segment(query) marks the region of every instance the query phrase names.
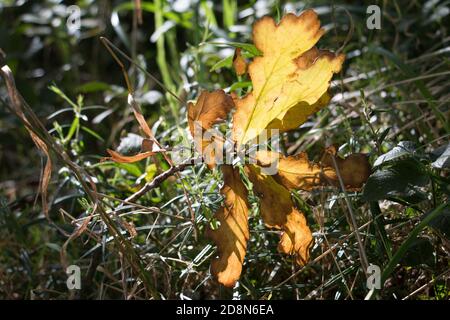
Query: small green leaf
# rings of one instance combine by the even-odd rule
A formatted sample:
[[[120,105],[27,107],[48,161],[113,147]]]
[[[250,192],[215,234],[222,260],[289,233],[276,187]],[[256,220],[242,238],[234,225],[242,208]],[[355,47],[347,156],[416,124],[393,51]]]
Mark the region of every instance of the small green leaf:
[[[250,81],[240,81],[242,82],[237,82],[233,84],[230,88],[230,92],[234,91],[238,89],[248,88],[252,86],[252,82]]]
[[[447,206],[444,210],[440,215],[432,220],[429,224],[432,228],[436,229],[443,233],[446,237],[450,239],[450,210]]]
[[[234,42],[209,42],[210,44],[215,45],[226,46],[230,46],[236,48],[241,48],[241,49],[246,51],[249,55],[245,56],[249,58],[250,58],[263,55],[262,54],[253,44]]]
[[[111,161],[105,161],[93,165],[92,168],[98,167],[106,169],[110,169],[114,168],[121,169],[125,170],[127,173],[133,176],[138,178],[142,175],[142,171],[139,168],[137,164],[131,163],[118,163]]]
[[[233,56],[229,56],[219,61],[211,67],[210,72],[214,71],[218,69],[225,68],[231,68],[232,66],[233,60]]]
[[[46,243],[45,245],[49,248],[59,253],[61,250],[61,246],[59,244],[55,243]]]
[[[76,91],[84,93],[88,93],[101,91],[105,91],[110,89],[110,85],[104,82],[94,81],[92,81],[79,86],[76,89]]]
[[[83,126],[81,126],[81,129],[95,138],[102,142],[106,141],[98,134],[94,131],[87,127]]]
[[[157,167],[155,163],[148,165],[146,168],[146,173],[145,180],[148,182],[152,181],[157,172]]]
[[[73,121],[69,130],[69,131],[64,139],[64,143],[66,143],[70,141],[75,133],[79,127],[79,117],[75,117],[73,120]]]
[[[257,56],[261,56],[262,54],[253,44],[234,42],[228,42],[227,44],[236,48],[240,48],[246,51],[254,57]]]
[[[378,157],[374,163],[374,167],[376,167],[387,163],[395,160],[404,159],[405,157],[409,157],[413,155],[415,150],[415,147],[413,143],[409,141],[401,141],[398,145],[388,152]]]
[[[386,169],[379,170],[370,176],[364,188],[362,197],[366,201],[375,201],[385,199],[393,196],[398,197],[407,197],[412,195],[416,189],[416,187],[424,186],[429,182],[429,178],[423,169],[421,164],[413,160],[402,160],[402,161],[395,163],[395,165]]]

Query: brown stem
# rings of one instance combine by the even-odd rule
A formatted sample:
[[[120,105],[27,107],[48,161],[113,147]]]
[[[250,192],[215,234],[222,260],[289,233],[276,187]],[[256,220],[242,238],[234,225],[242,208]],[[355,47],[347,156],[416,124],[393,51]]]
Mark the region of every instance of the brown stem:
[[[188,166],[193,165],[200,159],[192,158],[185,161],[180,164],[173,166],[169,169],[157,176],[150,182],[148,182],[138,191],[124,200],[124,202],[133,202],[145,195],[149,191],[157,187],[164,181],[171,176],[177,173]]]

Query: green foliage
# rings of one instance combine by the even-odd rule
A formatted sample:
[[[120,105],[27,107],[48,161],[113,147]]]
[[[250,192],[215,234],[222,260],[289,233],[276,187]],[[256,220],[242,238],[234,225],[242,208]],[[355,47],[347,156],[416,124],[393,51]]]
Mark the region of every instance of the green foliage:
[[[363,199],[367,201],[376,201],[386,199],[393,197],[399,197],[414,203],[426,200],[426,194],[420,191],[420,187],[422,187],[429,183],[429,178],[422,168],[421,164],[411,160],[404,160],[396,163],[388,168],[379,170],[370,176],[364,188]]]

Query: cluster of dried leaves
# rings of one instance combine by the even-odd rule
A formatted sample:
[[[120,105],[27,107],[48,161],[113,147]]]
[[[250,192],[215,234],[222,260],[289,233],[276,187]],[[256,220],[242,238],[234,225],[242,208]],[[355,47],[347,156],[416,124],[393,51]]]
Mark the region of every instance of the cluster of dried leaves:
[[[306,121],[308,117],[327,105],[330,100],[328,90],[333,74],[340,71],[344,60],[344,55],[317,49],[315,45],[324,33],[317,15],[313,10],[308,10],[299,16],[292,14],[285,15],[278,24],[271,17],[265,17],[256,22],[253,29],[254,46],[262,53],[248,65],[238,49],[233,64],[238,75],[248,74],[252,82],[252,91],[240,98],[234,93],[228,95],[222,89],[211,92],[203,91],[195,103],[188,103],[188,124],[198,152],[205,158],[210,169],[216,166],[214,150],[221,149],[225,141],[216,137],[206,138],[202,135],[216,124],[225,120],[233,109],[232,120],[233,128],[232,139],[236,149],[242,149],[246,144],[253,143],[264,130],[275,129],[284,132],[297,128]],[[278,248],[280,252],[295,256],[295,261],[303,266],[309,259],[309,252],[312,242],[312,235],[303,213],[295,207],[290,194],[291,190],[309,190],[326,185],[343,185],[349,189],[359,189],[370,175],[370,167],[365,154],[354,154],[344,159],[337,157],[335,148],[326,149],[320,163],[310,162],[306,153],[285,157],[278,153],[270,151],[260,151],[256,153],[256,163],[244,165],[244,171],[253,185],[253,192],[260,198],[260,213],[265,225],[282,231]],[[249,238],[248,215],[249,208],[248,191],[241,179],[240,168],[227,164],[221,166],[224,183],[220,193],[224,196],[224,205],[215,213],[215,218],[221,225],[216,229],[208,229],[207,234],[217,244],[218,256],[212,260],[211,273],[218,282],[228,287],[233,287],[240,276]],[[133,106],[137,120],[149,139],[143,141],[142,153],[129,157],[123,156],[109,149],[112,160],[119,162],[134,162],[153,155],[152,146],[143,144],[154,139],[139,111]],[[277,175],[265,175],[261,169],[274,163],[277,163]],[[213,143],[216,148],[209,148]]]
[[[296,128],[305,122],[308,117],[328,104],[330,98],[328,92],[329,84],[333,74],[340,71],[345,56],[317,49],[315,45],[324,32],[314,11],[309,10],[298,16],[291,14],[284,16],[278,25],[271,17],[265,17],[254,24],[253,39],[256,47],[263,54],[254,59],[247,67],[239,51],[235,54],[234,65],[237,74],[242,75],[247,69],[254,89],[243,97],[229,96],[219,89],[211,93],[202,92],[196,104],[189,104],[188,119],[192,135],[196,138],[194,122],[201,123],[202,130],[208,130],[216,123],[225,119],[232,108],[236,109],[232,116],[233,126],[233,139],[238,148],[255,139],[263,130],[277,129],[283,132]],[[309,249],[312,243],[312,235],[303,213],[298,210],[291,199],[290,190],[297,189],[308,190],[328,184],[339,185],[338,172],[346,188],[359,189],[370,174],[370,167],[365,155],[355,154],[343,159],[337,157],[335,148],[327,148],[320,163],[311,163],[305,153],[287,157],[271,151],[259,151],[256,155],[257,164],[245,165],[244,171],[253,185],[253,190],[260,200],[260,214],[267,227],[283,230],[278,248],[280,252],[294,256],[298,265],[304,265],[309,260]],[[223,285],[233,287],[240,276],[249,238],[248,217],[248,192],[240,177],[239,169],[230,165],[222,165],[224,185],[221,192],[225,199],[224,204],[214,216],[221,223],[217,230],[208,229],[208,233],[217,245],[219,255],[212,261],[211,274]],[[261,168],[270,165],[278,160],[277,174],[273,176],[263,174]],[[204,152],[209,144],[217,141],[196,141],[199,153]],[[208,165],[214,167],[213,159]]]

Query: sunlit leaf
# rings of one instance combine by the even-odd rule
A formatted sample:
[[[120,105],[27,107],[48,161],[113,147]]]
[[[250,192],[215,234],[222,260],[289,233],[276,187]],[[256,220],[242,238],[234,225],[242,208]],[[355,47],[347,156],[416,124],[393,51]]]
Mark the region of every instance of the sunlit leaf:
[[[304,265],[309,259],[309,249],[312,243],[312,235],[304,216],[299,210],[295,208],[288,190],[274,180],[272,176],[262,174],[260,167],[253,165],[248,165],[245,170],[250,180],[253,184],[253,189],[255,193],[260,199],[260,212],[264,222],[267,227],[279,229],[283,231],[278,247],[280,252],[292,255],[295,255],[297,264]]]
[[[286,113],[294,107],[302,103],[307,105],[296,112],[300,113],[296,118],[296,125],[300,125],[299,119],[305,120],[308,116],[317,111],[318,106],[313,106],[326,92],[333,74],[340,71],[344,59],[343,55],[335,56],[332,52],[318,50],[314,46],[325,31],[321,28],[316,12],[307,9],[302,15],[286,14],[277,25],[271,17],[264,17],[255,23],[253,31],[253,41],[263,55],[254,59],[249,66],[249,72],[253,85],[253,91],[242,98],[235,100],[236,108],[233,118],[233,137],[239,144],[243,144],[256,137],[275,120],[282,122]]]
[[[191,134],[193,137],[198,152],[205,156],[205,161],[208,165],[211,168],[215,166],[215,154],[211,151],[207,151],[207,147],[212,143],[223,143],[223,139],[204,138],[204,132],[212,128],[213,125],[225,120],[229,112],[234,106],[232,98],[222,90],[216,90],[212,92],[202,91],[196,103],[188,102],[188,122]],[[209,150],[213,150],[213,148],[209,148]],[[208,152],[207,156],[205,152]]]
[[[240,276],[242,270],[242,266],[246,252],[247,242],[249,237],[248,220],[248,213],[247,190],[241,180],[239,175],[239,171],[228,165],[223,165],[222,169],[224,181],[224,185],[220,192],[225,196],[224,205],[216,213],[214,217],[220,224],[219,228],[215,230],[209,229],[208,234],[216,244],[218,253],[218,257],[213,259],[211,265],[211,274],[216,278],[218,282],[228,287],[233,287]]]
[[[370,165],[366,155],[362,154],[353,154],[344,159],[337,157],[333,154],[326,152],[320,163],[315,163],[309,160],[307,153],[300,153],[293,156],[285,157],[278,153],[270,151],[259,151],[256,155],[257,164],[263,167],[267,167],[275,164],[277,174],[273,176],[277,182],[289,189],[298,189],[308,191],[321,186],[332,185],[339,186],[338,176],[331,157],[335,158],[336,164],[345,187],[352,190],[361,188],[368,178],[370,173]]]

